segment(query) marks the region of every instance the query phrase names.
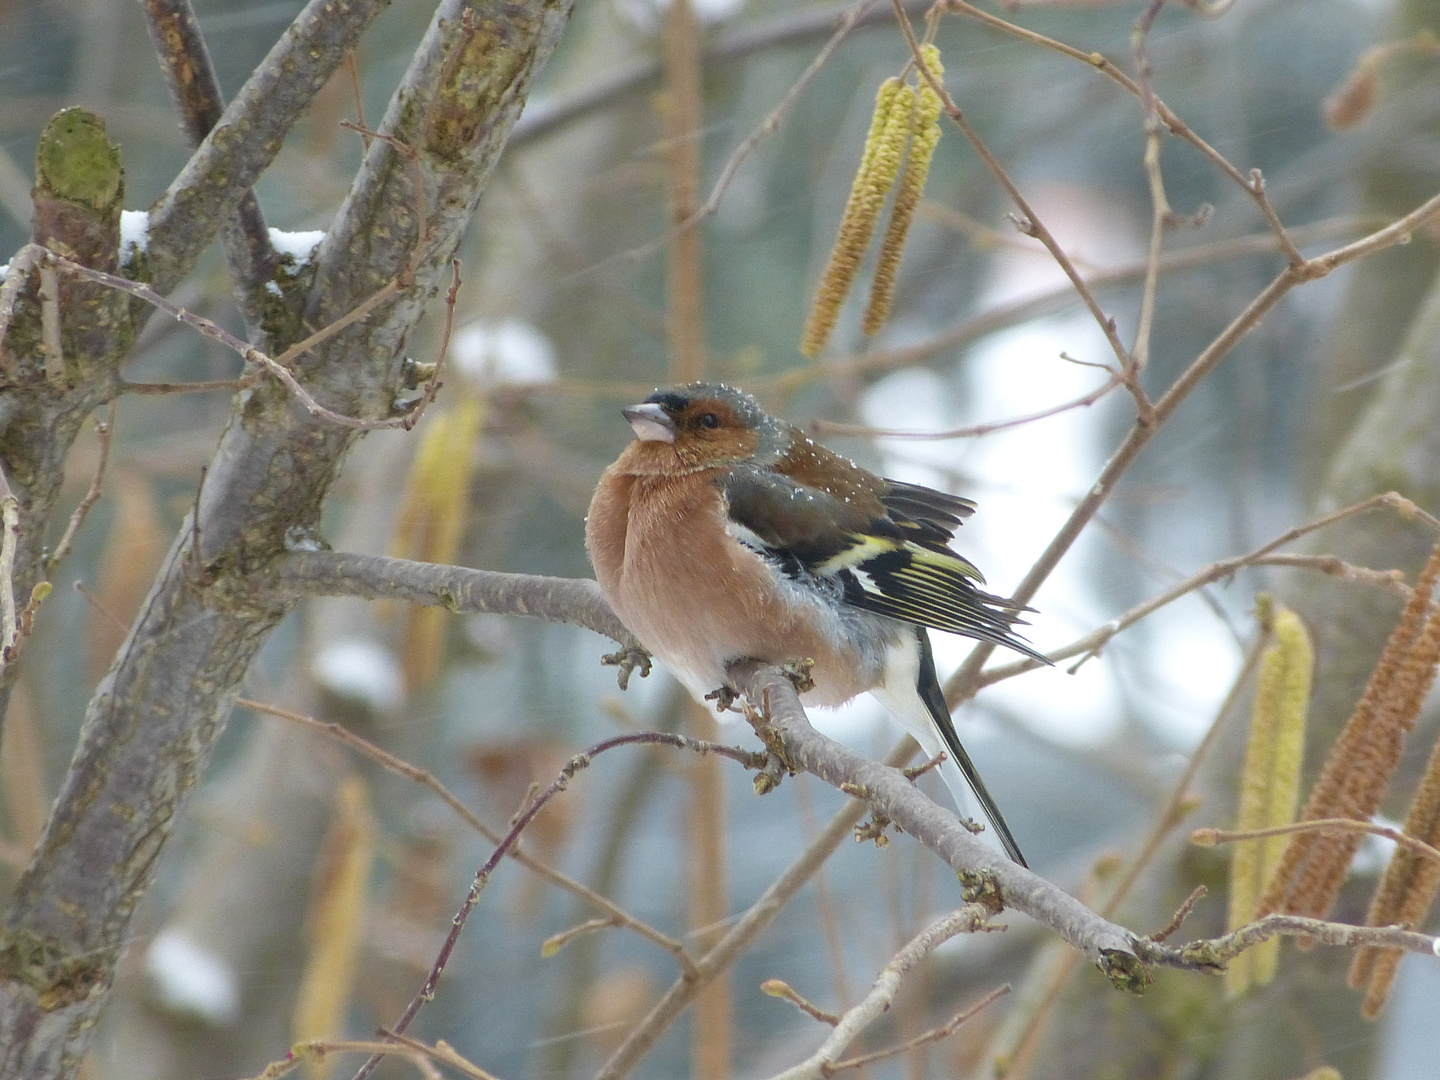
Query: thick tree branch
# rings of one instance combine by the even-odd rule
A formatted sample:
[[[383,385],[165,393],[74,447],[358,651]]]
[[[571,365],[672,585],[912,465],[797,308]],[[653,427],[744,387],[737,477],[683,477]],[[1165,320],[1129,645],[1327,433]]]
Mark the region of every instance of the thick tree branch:
[[[224,103],[214,67],[189,0],[143,0],[151,38],[181,117],[181,124],[192,147],[198,147],[223,116]],[[264,298],[263,284],[274,275],[277,259],[258,201],[252,189],[241,197],[235,212],[220,231],[234,288],[235,298],[254,338],[263,322]]]
[[[454,612],[516,615],[582,626],[630,648],[639,649],[639,644],[613,613],[594,580],[572,579],[495,572],[393,558],[329,551],[291,551],[277,559],[269,570],[274,595],[288,602],[306,596],[345,596],[399,601],[447,608]]]
[[[32,241],[18,252],[0,297],[0,455],[21,516],[12,569],[15,594],[24,599],[46,575],[45,534],[61,489],[69,451],[90,412],[114,396],[120,363],[134,334],[126,297],[98,285],[57,274],[43,262],[46,245],[66,250],[80,263],[112,272],[117,269],[120,212],[125,194],[119,149],[110,143],[104,121],[80,108],[58,112],[42,134],[37,154]],[[0,677],[0,717],[4,713],[17,668],[11,665]]]
[[[81,1057],[125,946],[136,906],[153,881],[157,857],[206,764],[250,661],[289,605],[264,594],[251,578],[316,530],[323,500],[356,433],[307,414],[283,385],[263,383],[241,394],[189,515],[118,657],[90,704],[79,745],[35,855],[18,883],[0,940],[0,1072],[7,1076],[68,1077]],[[355,187],[318,256],[305,321],[275,332],[285,346],[341,316],[392,279],[403,284],[390,301],[305,355],[293,371],[317,400],[351,416],[387,415],[402,392],[400,349],[440,282],[539,67],[548,59],[571,12],[569,0],[444,1],[397,92]],[[151,217],[151,271],[164,290],[188,265],[273,155],[294,114],[342,56],[357,26],[383,5],[317,2],[306,10],[230,108]],[[413,147],[413,160],[394,148]]]
[[[294,123],[376,16],[388,6],[388,0],[311,0],[273,47],[211,129],[181,173],[150,209],[148,259],[149,279],[161,293],[168,292],[193,265],[196,258],[232,217],[251,187],[275,157]]]

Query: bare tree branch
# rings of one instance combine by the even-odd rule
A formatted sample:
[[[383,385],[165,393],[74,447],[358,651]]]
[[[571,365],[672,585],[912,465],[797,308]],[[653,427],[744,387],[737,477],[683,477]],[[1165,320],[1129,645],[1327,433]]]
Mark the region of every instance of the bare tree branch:
[[[181,117],[181,122],[192,147],[199,146],[223,116],[224,102],[211,59],[189,0],[144,0],[150,36]],[[265,282],[273,276],[277,259],[258,201],[252,189],[241,197],[232,218],[220,228],[237,302],[253,337],[258,336],[263,320]]]
[[[156,861],[210,754],[253,655],[288,608],[246,580],[315,532],[323,500],[355,435],[299,410],[286,387],[264,383],[238,397],[234,413],[188,517],[129,636],[88,708],[81,741],[32,861],[18,882],[0,939],[0,1069],[13,1076],[67,1077],[81,1058],[128,938],[132,914],[154,879]],[[404,270],[409,278],[400,294],[306,355],[294,372],[312,394],[353,415],[384,414],[401,391],[401,347],[443,275],[539,68],[549,57],[570,14],[570,0],[443,1],[392,102],[352,193],[319,253],[308,302],[309,327],[332,323]],[[298,110],[340,60],[362,25],[384,5],[315,0],[272,52],[151,216],[151,272],[163,292],[189,264],[270,160]],[[389,140],[417,148],[423,191]],[[306,336],[305,322],[297,320],[285,345]]]
[[[658,84],[662,73],[659,60],[636,61],[587,80],[584,86],[574,91],[535,101],[516,126],[511,145],[517,148],[546,136],[568,124],[610,106],[636,92]],[[720,65],[759,52],[828,37],[837,29],[851,5],[812,8],[739,27],[705,43],[701,57],[707,65]],[[873,7],[855,21],[855,29],[873,26],[888,21],[891,13],[883,7]],[[905,9],[916,16],[926,10],[934,0],[905,0]]]
[[[877,976],[865,997],[845,1013],[818,1049],[806,1060],[776,1075],[772,1080],[820,1080],[849,1065],[841,1062],[840,1055],[865,1029],[890,1010],[906,975],[945,941],[962,933],[974,933],[988,928],[989,911],[983,904],[971,903],[943,916],[926,927],[895,954]],[[1005,988],[985,996],[980,1005],[982,1009],[1004,993]],[[886,1055],[867,1055],[867,1062],[874,1059]],[[972,1016],[977,1009],[972,1009],[961,1015]]]
[[[295,551],[284,554],[270,566],[270,580],[276,597],[291,601],[306,596],[345,596],[390,600],[445,607],[453,612],[519,615],[586,627],[627,647],[640,648],[639,644],[614,615],[595,581],[503,573],[385,557],[328,551]]]
[[[387,0],[311,0],[273,47],[204,138],[189,162],[149,211],[148,278],[159,292],[167,293],[193,265],[196,258],[233,216],[246,194],[275,157],[293,125],[376,16],[388,6]]]

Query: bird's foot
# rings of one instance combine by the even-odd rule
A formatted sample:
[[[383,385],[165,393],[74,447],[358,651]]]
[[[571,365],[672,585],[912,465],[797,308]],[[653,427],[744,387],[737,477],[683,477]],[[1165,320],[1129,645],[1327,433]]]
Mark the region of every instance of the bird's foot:
[[[872,814],[871,818],[862,822],[856,827],[855,835],[856,842],[873,842],[877,848],[882,848],[888,845],[889,839],[886,833],[893,823],[887,818],[877,812]]]
[[[781,668],[782,673],[790,680],[799,694],[804,694],[814,689],[815,685],[812,675],[814,659],[805,658],[796,660],[787,661]]]
[[[739,699],[739,695],[730,686],[722,686],[704,696],[704,701],[714,701],[717,712],[734,711],[741,711],[734,708],[734,703]]]
[[[780,734],[752,709],[746,704],[744,711],[747,719],[764,745],[771,761],[756,779],[757,794],[764,794],[778,785],[780,777],[786,774],[795,775],[799,770],[789,757]],[[766,791],[760,791],[763,782],[768,774],[775,782],[766,787]]]
[[[617,666],[619,669],[617,677],[619,687],[623,692],[627,689],[631,673],[638,668],[642,678],[648,677],[652,667],[651,655],[640,647],[627,646],[601,657],[602,666]]]
[[[785,775],[794,775],[794,769],[783,756],[768,749],[764,756],[764,763],[758,771],[753,782],[755,795],[765,795],[778,788]]]

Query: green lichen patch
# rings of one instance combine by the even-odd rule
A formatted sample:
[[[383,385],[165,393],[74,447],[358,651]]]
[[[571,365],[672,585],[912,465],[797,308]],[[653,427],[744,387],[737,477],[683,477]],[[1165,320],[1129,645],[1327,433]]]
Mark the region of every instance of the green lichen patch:
[[[98,212],[117,211],[123,192],[123,175],[119,148],[108,140],[105,122],[94,114],[79,108],[61,110],[53,117],[42,135],[37,153],[37,186],[48,194],[89,207]]]

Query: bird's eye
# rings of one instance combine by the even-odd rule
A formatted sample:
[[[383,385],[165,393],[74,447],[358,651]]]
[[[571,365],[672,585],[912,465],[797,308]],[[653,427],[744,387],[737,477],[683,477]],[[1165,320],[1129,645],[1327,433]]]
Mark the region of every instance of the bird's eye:
[[[718,427],[720,423],[719,419],[716,414],[707,412],[703,414],[699,417],[700,426],[710,429],[714,429]]]

